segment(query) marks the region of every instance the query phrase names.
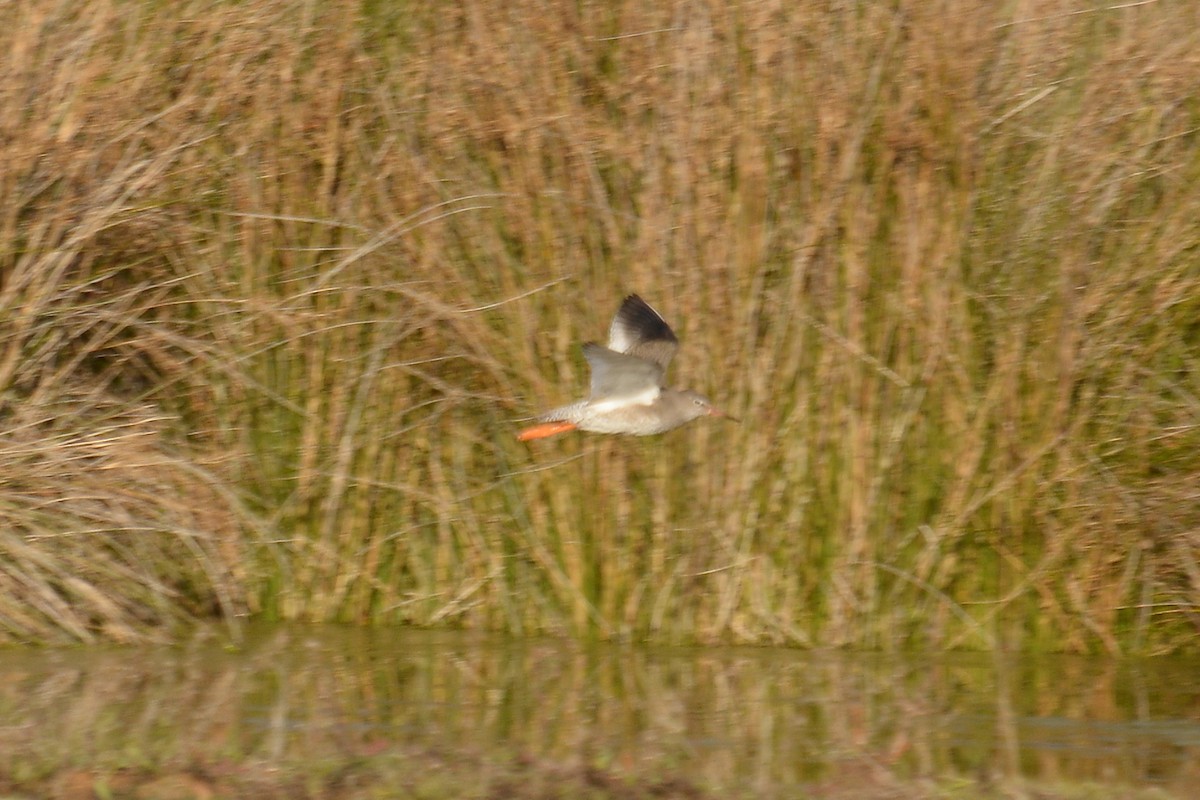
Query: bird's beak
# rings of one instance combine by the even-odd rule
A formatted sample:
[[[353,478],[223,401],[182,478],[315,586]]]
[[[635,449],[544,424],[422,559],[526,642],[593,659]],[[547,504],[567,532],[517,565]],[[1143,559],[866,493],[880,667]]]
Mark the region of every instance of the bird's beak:
[[[724,418],[734,422],[740,423],[741,420],[717,408],[710,406],[708,410],[708,414],[715,417]]]

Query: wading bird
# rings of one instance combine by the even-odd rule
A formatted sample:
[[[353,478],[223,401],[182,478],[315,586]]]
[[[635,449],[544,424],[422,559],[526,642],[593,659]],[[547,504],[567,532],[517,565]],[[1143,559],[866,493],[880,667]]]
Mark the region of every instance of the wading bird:
[[[548,411],[538,417],[538,424],[518,432],[518,440],[529,441],[576,429],[599,433],[624,433],[642,436],[664,433],[702,416],[734,418],[713,406],[707,398],[694,391],[673,389],[664,385],[665,371],[679,345],[675,334],[657,311],[635,294],[627,296],[611,322],[607,347],[591,342],[584,344],[582,350],[591,370],[590,398]]]

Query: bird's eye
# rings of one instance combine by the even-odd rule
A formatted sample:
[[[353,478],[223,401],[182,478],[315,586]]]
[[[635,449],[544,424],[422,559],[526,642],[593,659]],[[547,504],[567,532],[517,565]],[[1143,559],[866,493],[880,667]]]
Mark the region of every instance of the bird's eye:
[[[700,399],[698,398],[694,398],[693,401],[695,405],[699,406],[703,406],[704,402]]]

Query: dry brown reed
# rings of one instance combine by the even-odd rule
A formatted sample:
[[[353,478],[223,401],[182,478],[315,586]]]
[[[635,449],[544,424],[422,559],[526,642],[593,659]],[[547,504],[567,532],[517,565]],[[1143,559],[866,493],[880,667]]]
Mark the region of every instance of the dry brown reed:
[[[1079,10],[1072,4],[586,4],[474,3],[455,9],[259,1],[239,4],[13,3],[5,7],[0,284],[0,447],[22,449],[22,431],[39,431],[38,459],[5,458],[6,497],[69,496],[69,468],[88,470],[55,439],[116,426],[102,446],[132,464],[149,447],[155,484],[105,526],[105,542],[150,527],[165,550],[140,562],[146,572],[187,570],[185,596],[231,613],[250,607],[281,618],[399,622],[675,640],[1156,652],[1195,645],[1200,619],[1198,371],[1200,113],[1193,102],[1200,20],[1190,4],[1150,3]],[[746,420],[742,426],[701,424],[653,441],[575,437],[527,448],[511,440],[515,419],[582,392],[587,375],[575,343],[601,335],[622,294],[633,290],[661,308],[684,339],[675,382],[704,390]],[[20,511],[6,529],[18,549],[53,531],[78,544],[93,541],[70,504]],[[37,590],[69,621],[80,603],[69,558]],[[34,601],[15,579],[1,602],[22,610]],[[48,464],[59,483],[23,489]],[[126,591],[116,569],[97,596]],[[93,632],[106,626],[79,619],[62,630]],[[2,614],[9,635],[30,633]]]

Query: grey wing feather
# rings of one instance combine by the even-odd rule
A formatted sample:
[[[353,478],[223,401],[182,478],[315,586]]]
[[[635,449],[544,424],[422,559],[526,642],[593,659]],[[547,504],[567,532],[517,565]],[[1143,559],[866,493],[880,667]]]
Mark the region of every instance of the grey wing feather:
[[[608,350],[653,362],[664,371],[678,348],[678,340],[670,327],[656,310],[635,294],[626,298],[613,319],[610,328]]]
[[[621,353],[594,343],[586,343],[582,348],[591,368],[591,401],[603,400],[620,401],[625,399],[647,403],[652,401],[658,394],[663,382],[664,370],[658,363],[635,356]]]

